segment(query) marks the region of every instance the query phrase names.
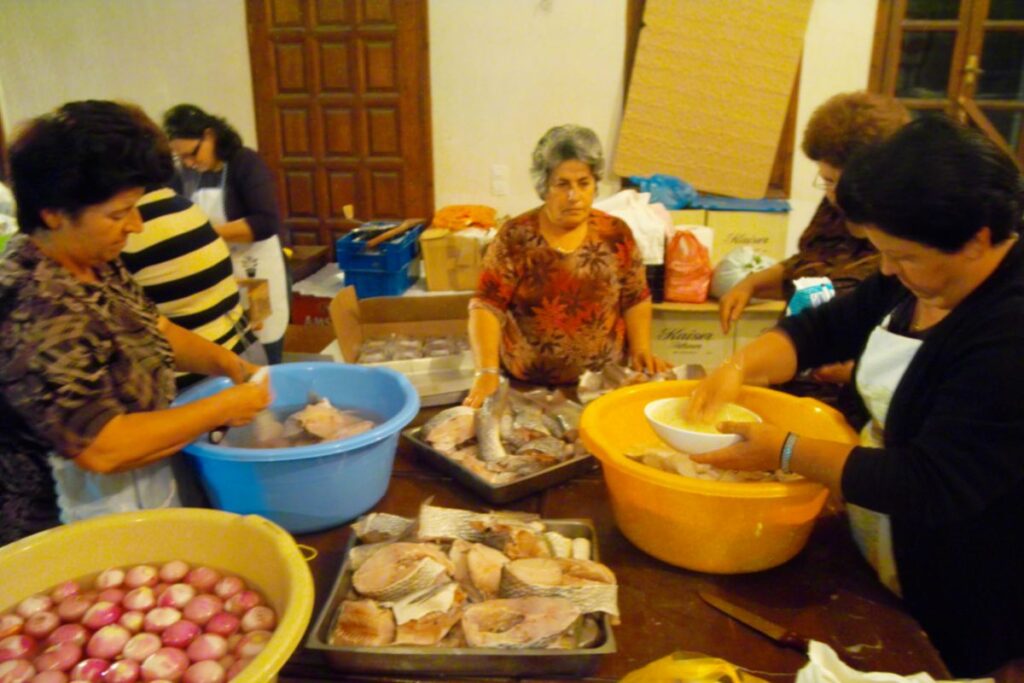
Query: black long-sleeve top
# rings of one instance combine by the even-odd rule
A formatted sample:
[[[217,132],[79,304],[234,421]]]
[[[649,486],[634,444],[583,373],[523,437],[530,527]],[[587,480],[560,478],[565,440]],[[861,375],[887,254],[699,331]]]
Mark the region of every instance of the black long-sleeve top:
[[[842,473],[842,494],[852,503],[890,515],[895,559],[905,602],[957,676],[974,676],[989,672],[1007,660],[1024,655],[1024,449],[1024,246],[1019,239],[992,275],[928,332],[894,393],[885,423],[883,448],[857,447],[852,451]],[[861,355],[871,331],[899,303],[913,296],[896,279],[879,275],[869,278],[851,294],[779,323],[796,347],[801,369]]]

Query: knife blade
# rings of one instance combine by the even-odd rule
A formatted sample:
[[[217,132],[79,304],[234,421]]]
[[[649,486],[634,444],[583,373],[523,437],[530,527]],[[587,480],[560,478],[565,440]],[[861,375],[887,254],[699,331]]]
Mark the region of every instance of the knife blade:
[[[698,591],[698,595],[707,603],[716,609],[756,631],[770,638],[780,645],[787,647],[806,654],[809,642],[807,638],[736,605],[715,594],[702,591]]]

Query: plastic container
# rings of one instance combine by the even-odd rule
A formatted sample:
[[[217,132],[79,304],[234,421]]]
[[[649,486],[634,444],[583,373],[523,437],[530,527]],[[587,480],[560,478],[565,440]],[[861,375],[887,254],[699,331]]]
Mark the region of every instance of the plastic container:
[[[417,254],[418,237],[426,225],[421,224],[382,244],[371,250],[365,248],[366,241],[380,233],[366,229],[374,227],[397,227],[402,221],[376,221],[362,225],[362,229],[353,230],[337,240],[335,244],[336,258],[340,268],[347,273],[349,269],[364,271],[398,271],[405,267]]]
[[[269,367],[275,406],[294,407],[307,403],[310,390],[339,408],[361,410],[381,420],[373,429],[346,439],[293,448],[257,449],[231,447],[229,438],[217,446],[204,437],[184,448],[195,465],[201,481],[214,507],[243,514],[258,514],[271,519],[292,533],[306,533],[336,526],[354,518],[373,507],[387,491],[400,431],[414,418],[420,408],[417,392],[406,378],[395,370],[327,362],[286,363]],[[181,393],[174,405],[188,403],[214,394],[231,384],[226,378],[209,379]]]
[[[182,508],[138,511],[108,515],[47,530],[0,548],[0,609],[5,611],[30,595],[47,590],[68,579],[91,578],[108,567],[181,559],[192,564],[201,564],[239,575],[261,592],[278,615],[278,626],[266,647],[233,682],[238,683],[265,683],[274,679],[299,644],[309,622],[314,600],[313,578],[293,539],[283,529],[261,517],[236,515],[215,510]]]
[[[345,283],[355,287],[357,297],[361,299],[382,296],[397,296],[402,294],[418,279],[419,271],[419,259],[414,259],[397,270],[378,270],[344,269]]]
[[[727,574],[764,570],[786,562],[802,550],[829,493],[824,486],[807,480],[792,482],[718,482],[685,477],[646,466],[627,457],[625,453],[640,453],[647,448],[665,448],[644,417],[644,407],[653,400],[688,395],[697,384],[693,379],[645,384],[621,388],[597,399],[585,408],[581,422],[581,436],[588,449],[600,460],[616,523],[625,536],[640,549],[672,565],[703,572]],[[761,416],[764,421],[806,436],[856,444],[857,436],[837,411],[813,399],[800,398],[768,389],[745,387],[737,402]]]

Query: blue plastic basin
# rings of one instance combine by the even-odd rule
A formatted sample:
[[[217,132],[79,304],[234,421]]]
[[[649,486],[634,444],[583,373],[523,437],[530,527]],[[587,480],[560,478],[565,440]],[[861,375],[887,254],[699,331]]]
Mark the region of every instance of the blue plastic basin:
[[[306,403],[310,389],[339,408],[361,410],[382,420],[371,430],[346,439],[299,447],[270,449],[253,449],[211,444],[205,436],[185,448],[214,507],[241,514],[260,514],[296,534],[317,531],[345,523],[372,508],[385,494],[390,479],[400,431],[414,418],[420,408],[417,392],[404,375],[390,369],[326,362],[305,362],[270,366],[270,377],[275,406],[294,406]],[[184,391],[173,404],[181,405],[213,395],[231,385],[227,378],[211,378]]]

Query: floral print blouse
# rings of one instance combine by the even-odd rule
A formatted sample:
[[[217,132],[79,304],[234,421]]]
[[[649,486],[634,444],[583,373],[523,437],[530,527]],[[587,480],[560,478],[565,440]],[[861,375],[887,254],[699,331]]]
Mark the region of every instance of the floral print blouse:
[[[597,369],[609,362],[623,362],[626,340],[625,311],[650,298],[640,252],[627,225],[621,220],[592,208],[587,233],[580,247],[567,254],[550,246],[540,232],[540,207],[510,220],[502,227],[486,253],[481,274],[470,308],[485,308],[495,314],[503,324],[500,351],[502,365],[512,377],[539,385],[574,383],[585,369]]]

